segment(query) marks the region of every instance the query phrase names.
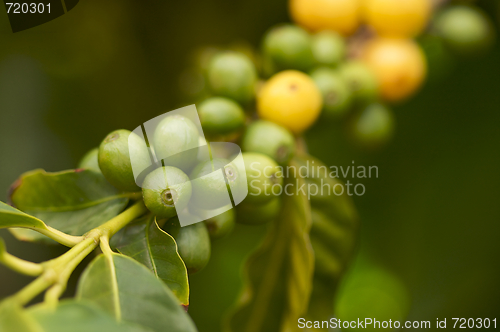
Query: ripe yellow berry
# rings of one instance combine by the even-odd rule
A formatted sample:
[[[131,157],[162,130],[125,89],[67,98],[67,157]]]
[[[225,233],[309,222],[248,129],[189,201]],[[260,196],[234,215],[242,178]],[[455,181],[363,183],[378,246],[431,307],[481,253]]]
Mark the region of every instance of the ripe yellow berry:
[[[364,15],[367,23],[375,29],[381,36],[394,37],[413,37],[417,35],[424,29],[428,22],[431,12],[431,0],[365,0],[364,5]]]
[[[294,133],[300,133],[309,127],[315,122],[319,115],[322,107],[322,95],[312,79],[307,75],[301,72],[292,70],[288,70],[279,73],[270,78],[262,88],[257,97],[257,103],[258,113],[261,118],[267,120],[277,123],[287,128]]]
[[[345,35],[353,33],[358,27],[360,22],[361,10],[360,0],[289,0],[289,8],[291,16],[296,23],[312,31],[327,30],[333,30]]]
[[[363,55],[365,61],[378,78],[380,91],[383,98],[389,101],[396,101],[404,99],[413,94],[422,84],[426,75],[427,67],[423,53],[419,46],[411,40],[403,39],[388,39],[382,38],[372,41],[366,48]]]

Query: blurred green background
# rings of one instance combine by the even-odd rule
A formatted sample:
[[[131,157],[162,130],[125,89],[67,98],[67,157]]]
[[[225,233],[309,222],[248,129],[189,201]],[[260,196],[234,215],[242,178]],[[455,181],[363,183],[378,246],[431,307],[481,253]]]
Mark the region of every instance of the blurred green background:
[[[326,122],[319,123],[307,136],[310,152],[328,165],[377,165],[380,178],[365,179],[366,195],[354,198],[362,221],[361,246],[362,257],[396,275],[410,294],[410,309],[408,319],[425,320],[448,317],[495,317],[500,311],[500,203],[500,44],[481,59],[457,62],[446,77],[431,76],[423,90],[408,102],[394,107],[397,121],[397,132],[392,142],[383,150],[376,153],[362,153],[346,142],[339,127]],[[5,202],[8,187],[21,173],[38,167],[51,171],[72,168],[86,151],[98,145],[106,133],[119,128],[131,129],[157,115],[183,104],[178,76],[189,65],[193,51],[204,45],[225,44],[246,40],[257,47],[264,32],[274,24],[288,20],[285,0],[232,0],[178,1],[84,0],[65,16],[38,27],[14,34],[10,30],[6,14],[0,14],[0,172],[0,199]],[[190,312],[201,332],[218,331],[221,317],[236,297],[240,287],[240,264],[249,251],[258,244],[266,227],[238,227],[232,237],[214,242],[212,260],[206,269],[190,278],[192,287]],[[3,229],[0,234],[6,241],[10,253],[37,261],[45,260],[65,250],[17,242]],[[16,274],[0,266],[0,299],[15,292],[30,279]],[[497,22],[498,1],[482,1]],[[349,278],[363,273],[359,263],[350,272]]]

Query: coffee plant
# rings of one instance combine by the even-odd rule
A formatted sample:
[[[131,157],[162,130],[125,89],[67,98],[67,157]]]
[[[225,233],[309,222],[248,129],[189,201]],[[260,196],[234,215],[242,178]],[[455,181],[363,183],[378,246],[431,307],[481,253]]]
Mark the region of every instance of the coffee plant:
[[[352,259],[356,244],[358,221],[350,196],[297,190],[291,194],[275,193],[274,188],[328,184],[331,188],[342,183],[322,172],[287,172],[283,170],[320,167],[323,163],[308,154],[302,134],[317,121],[345,123],[347,139],[363,149],[375,150],[386,144],[393,134],[395,120],[389,105],[407,99],[417,92],[427,76],[427,63],[450,56],[455,58],[478,56],[493,44],[495,36],[490,19],[476,6],[429,0],[289,0],[289,9],[293,22],[273,27],[264,35],[259,52],[247,47],[209,47],[198,52],[187,74],[191,83],[184,87],[185,97],[196,104],[201,125],[208,141],[237,143],[242,149],[245,169],[232,163],[230,156],[199,162],[196,156],[173,158],[145,176],[142,189],[135,182],[130,152],[149,158],[136,134],[124,129],[111,132],[99,146],[86,154],[76,169],[50,173],[39,169],[21,175],[10,189],[8,203],[0,202],[0,228],[7,228],[18,240],[63,245],[69,248],[63,255],[42,263],[33,263],[11,255],[0,238],[0,263],[19,273],[34,277],[33,281],[16,293],[0,302],[0,331],[158,331],[181,332],[198,331],[188,313],[190,291],[188,277],[209,265],[212,240],[230,235],[235,223],[254,225],[268,223],[267,234],[244,264],[244,286],[240,296],[222,323],[223,330],[229,332],[296,331],[299,316],[314,320],[327,320],[333,316],[333,302],[338,284]],[[190,119],[180,116],[166,116],[158,125],[152,138],[157,153],[172,155],[206,144]],[[226,179],[234,185],[245,176],[248,180],[248,197],[235,208],[214,213],[201,202],[217,202],[234,187],[218,185],[209,175],[215,168],[224,170]],[[60,299],[73,272],[89,254],[95,256],[80,277],[74,299]],[[181,227],[177,214],[181,210],[202,216],[203,222]],[[44,301],[32,305],[32,300],[44,292]],[[188,180],[203,178],[194,184]]]

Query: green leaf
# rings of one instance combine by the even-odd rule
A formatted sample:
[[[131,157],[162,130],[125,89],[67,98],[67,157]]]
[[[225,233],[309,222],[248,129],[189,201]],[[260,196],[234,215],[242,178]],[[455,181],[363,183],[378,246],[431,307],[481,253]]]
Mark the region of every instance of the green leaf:
[[[78,236],[82,235],[117,215],[121,212],[128,202],[126,194],[121,193],[107,182],[101,174],[90,170],[73,170],[54,173],[48,173],[42,170],[35,170],[24,174],[16,182],[11,189],[10,199],[15,207],[26,213],[44,221],[47,225],[67,234]],[[42,235],[27,229],[11,229],[12,233],[20,240],[33,241],[46,241],[53,243]]]
[[[111,241],[111,245],[121,253],[134,259],[147,267],[160,279],[164,281],[178,299],[183,306],[187,307],[189,304],[189,291],[188,276],[186,267],[178,252],[176,241],[171,235],[159,228],[154,216],[148,216],[141,220],[127,226],[114,236]]]
[[[12,302],[8,301],[4,301],[0,303],[0,331],[5,332],[43,332],[42,328],[38,325],[36,321],[31,317],[26,312],[22,307]]]
[[[124,321],[148,328],[152,331],[187,332],[196,331],[196,327],[168,287],[144,266],[129,257],[118,254],[112,254],[109,256],[99,255],[85,270],[78,284],[77,293],[77,298],[91,301],[99,306],[103,310],[112,315],[119,321]]]
[[[315,256],[315,268],[312,294],[307,315],[310,320],[329,320],[333,315],[333,303],[337,288],[340,281],[353,257],[358,233],[358,218],[351,199],[347,194],[338,196],[326,191],[313,196],[310,191],[312,210],[312,224],[310,237]],[[331,188],[338,184],[342,184],[339,180],[332,178],[322,170],[325,165],[311,156],[303,155],[297,158],[298,165],[307,167],[309,171],[305,179],[308,184],[314,184],[318,186],[327,185]]]
[[[43,229],[47,229],[46,225],[39,219],[29,215],[11,206],[4,203],[5,202],[0,202],[0,228],[18,227],[22,227]]]
[[[43,331],[52,332],[65,332],[69,331],[74,332],[104,331],[109,332],[141,332],[150,331],[134,325],[123,323],[117,323],[113,317],[103,312],[96,306],[84,301],[64,300],[59,304],[55,310],[41,305],[38,305],[27,311],[41,327]],[[22,331],[18,330],[13,332]]]
[[[271,226],[262,244],[249,258],[245,265],[245,286],[239,301],[226,322],[225,331],[244,332],[272,332],[297,330],[297,319],[305,314],[312,286],[313,264],[314,260],[312,248],[309,239],[309,231],[311,223],[311,218],[309,202],[305,194],[297,190],[304,183],[302,178],[290,178],[285,181],[285,186],[292,184],[292,195],[283,195],[281,213]],[[292,166],[296,167],[296,163],[292,160]]]
[[[315,255],[315,269],[312,294],[307,315],[310,320],[328,320],[334,316],[333,305],[338,286],[352,259],[354,253],[357,231],[354,229],[343,228],[335,219],[329,218],[321,212],[313,209],[312,213],[313,219],[313,225],[311,231],[311,241]]]

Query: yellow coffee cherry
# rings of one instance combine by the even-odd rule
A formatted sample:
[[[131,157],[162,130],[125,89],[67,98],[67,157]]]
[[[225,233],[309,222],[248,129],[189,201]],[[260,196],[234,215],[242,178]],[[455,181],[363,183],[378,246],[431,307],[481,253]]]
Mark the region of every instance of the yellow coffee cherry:
[[[373,27],[381,36],[396,37],[413,37],[417,35],[424,29],[428,22],[431,12],[431,0],[364,0],[364,14],[367,24]]]
[[[277,123],[287,128],[295,134],[299,134],[312,125],[318,117],[322,108],[322,95],[312,79],[307,75],[301,72],[293,70],[287,70],[279,73],[270,78],[261,89],[257,97],[257,103],[258,113],[261,118],[267,120]]]
[[[289,7],[290,13],[294,21],[305,28],[313,31],[326,30],[333,30],[345,35],[353,33],[358,27],[360,23],[361,9],[360,0],[289,0]]]
[[[423,53],[419,46],[413,41],[408,39],[397,39],[381,38],[371,42],[364,51],[363,58],[366,63],[373,71],[377,77],[379,82],[380,93],[385,100],[392,101],[398,101],[406,98],[413,94],[421,85],[425,79],[427,68],[426,61]]]

